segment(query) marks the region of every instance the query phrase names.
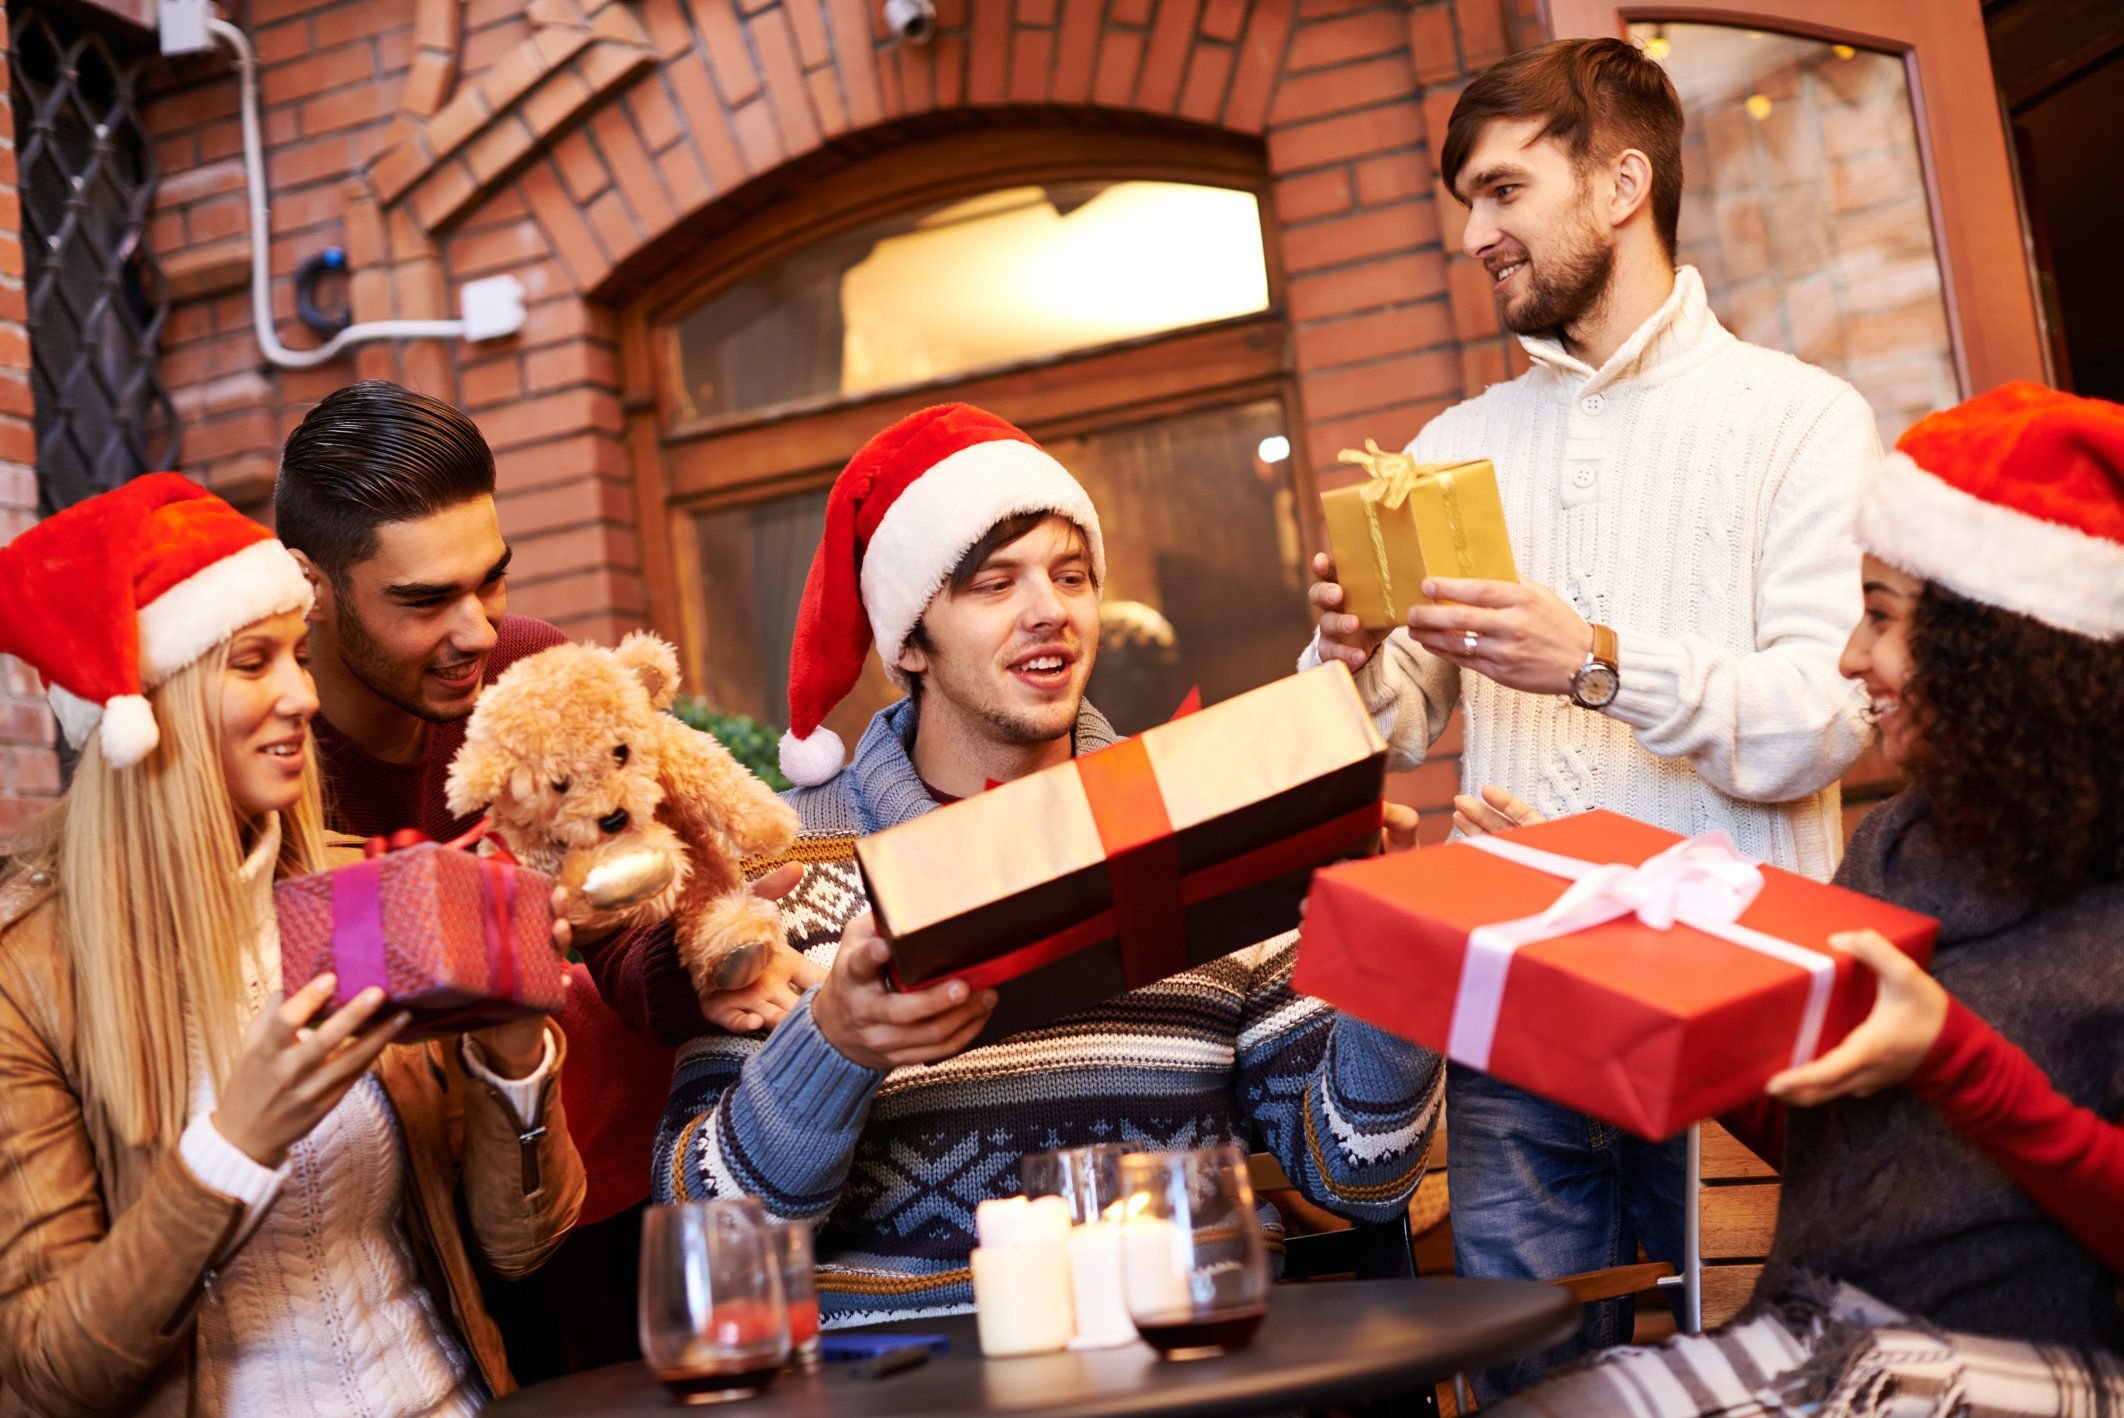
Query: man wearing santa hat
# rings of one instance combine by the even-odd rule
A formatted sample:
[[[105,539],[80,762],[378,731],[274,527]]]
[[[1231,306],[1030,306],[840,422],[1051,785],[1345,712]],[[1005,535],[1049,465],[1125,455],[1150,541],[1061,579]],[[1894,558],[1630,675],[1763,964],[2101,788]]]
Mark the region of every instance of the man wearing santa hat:
[[[1114,730],[1082,697],[1096,654],[1104,550],[1097,510],[1070,472],[1008,422],[961,404],[911,414],[867,443],[836,481],[798,617],[782,760],[805,831],[790,853],[807,871],[783,904],[792,944],[828,971],[768,1035],[705,1034],[682,1049],[652,1169],[660,1201],[750,1194],[775,1216],[819,1222],[821,1311],[829,1325],[968,1309],[976,1203],[1016,1191],[1019,1156],[1054,1147],[1120,1140],[1155,1150],[1245,1140],[1256,1129],[1309,1199],[1356,1220],[1383,1220],[1403,1210],[1421,1173],[1441,1094],[1439,1059],[1292,991],[1295,933],[1267,941],[1030,1032],[968,1050],[996,1001],[958,981],[900,994],[886,986],[886,947],[872,924],[853,851],[856,839],[1114,741]],[[871,647],[907,696],[875,716],[849,762],[821,720],[854,686]]]

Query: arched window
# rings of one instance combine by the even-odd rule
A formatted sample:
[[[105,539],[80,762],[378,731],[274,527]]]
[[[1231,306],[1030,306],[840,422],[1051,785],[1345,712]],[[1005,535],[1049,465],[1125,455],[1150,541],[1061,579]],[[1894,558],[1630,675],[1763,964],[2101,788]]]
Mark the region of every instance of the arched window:
[[[720,708],[783,722],[790,636],[831,479],[863,440],[906,411],[961,398],[1019,422],[1082,479],[1100,510],[1110,561],[1092,699],[1128,732],[1165,718],[1192,686],[1211,702],[1287,672],[1309,631],[1302,549],[1311,543],[1312,487],[1290,454],[1301,442],[1255,151],[1218,139],[1045,133],[1021,146],[996,133],[930,140],[835,175],[715,237],[635,304],[626,327],[630,366],[648,377],[631,407],[657,622],[681,641],[694,685]],[[831,724],[850,741],[894,692],[875,665]]]

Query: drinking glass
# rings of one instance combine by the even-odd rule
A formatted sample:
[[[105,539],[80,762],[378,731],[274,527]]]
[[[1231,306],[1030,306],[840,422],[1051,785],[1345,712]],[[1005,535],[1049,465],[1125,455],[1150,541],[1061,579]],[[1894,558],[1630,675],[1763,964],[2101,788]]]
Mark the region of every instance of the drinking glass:
[[[814,1231],[810,1223],[802,1221],[775,1221],[768,1228],[781,1272],[782,1284],[788,1310],[791,1366],[800,1370],[816,1369],[820,1362],[820,1308],[815,1281]]]
[[[1270,1277],[1244,1151],[1230,1144],[1185,1151],[1129,1154],[1119,1162],[1124,1290],[1129,1313],[1142,1338],[1168,1360],[1208,1358],[1249,1344],[1265,1314]]]
[[[1020,1164],[1022,1194],[1031,1199],[1054,1194],[1068,1201],[1074,1226],[1097,1222],[1118,1199],[1119,1161],[1133,1150],[1124,1144],[1096,1144],[1025,1155]]]
[[[790,1351],[789,1313],[782,1289],[781,1266],[763,1211],[754,1199],[738,1198],[651,1207],[645,1214],[642,1233],[639,1332],[644,1357],[655,1375],[683,1404],[703,1405],[752,1396],[770,1384]]]

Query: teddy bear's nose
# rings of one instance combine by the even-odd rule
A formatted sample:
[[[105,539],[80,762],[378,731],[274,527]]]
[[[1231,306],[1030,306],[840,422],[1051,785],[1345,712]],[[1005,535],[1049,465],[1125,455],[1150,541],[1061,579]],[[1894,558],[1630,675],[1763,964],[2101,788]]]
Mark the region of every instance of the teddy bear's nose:
[[[630,817],[626,809],[622,808],[597,821],[597,825],[604,833],[615,835],[625,830],[630,822]]]

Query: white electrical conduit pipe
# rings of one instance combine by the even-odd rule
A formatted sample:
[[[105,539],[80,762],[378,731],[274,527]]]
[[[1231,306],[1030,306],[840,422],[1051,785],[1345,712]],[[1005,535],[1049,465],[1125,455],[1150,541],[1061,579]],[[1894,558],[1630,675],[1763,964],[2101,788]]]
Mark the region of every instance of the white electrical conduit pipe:
[[[268,362],[280,368],[305,369],[325,364],[352,346],[386,339],[461,338],[466,331],[462,320],[389,320],[350,325],[318,349],[289,350],[277,338],[271,304],[270,221],[260,120],[257,64],[254,49],[243,30],[221,19],[209,17],[207,31],[234,51],[240,72],[242,134],[249,201],[252,256],[252,307],[257,339]]]

